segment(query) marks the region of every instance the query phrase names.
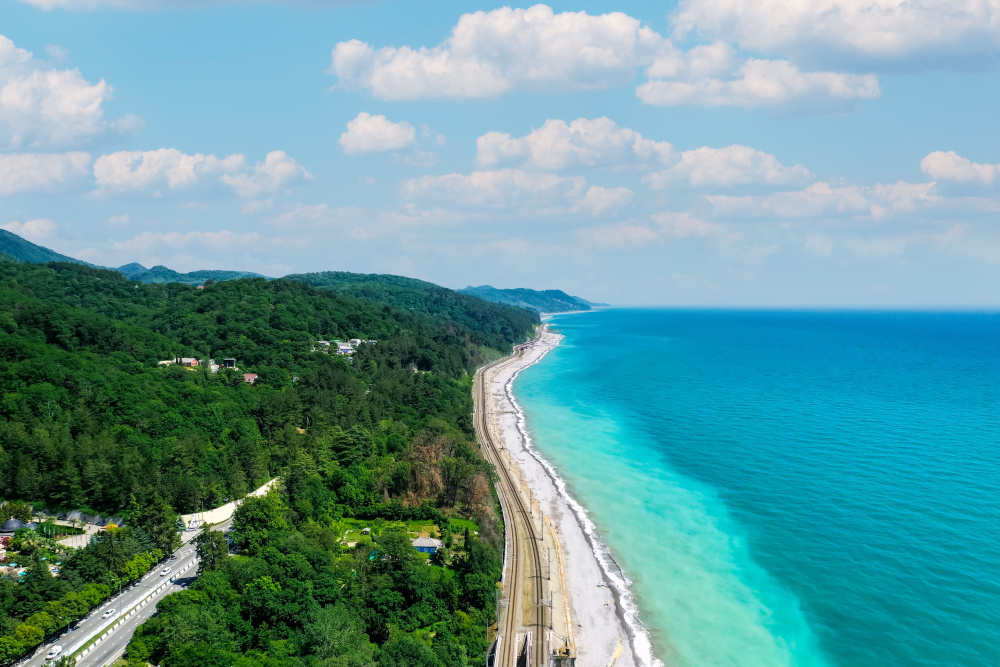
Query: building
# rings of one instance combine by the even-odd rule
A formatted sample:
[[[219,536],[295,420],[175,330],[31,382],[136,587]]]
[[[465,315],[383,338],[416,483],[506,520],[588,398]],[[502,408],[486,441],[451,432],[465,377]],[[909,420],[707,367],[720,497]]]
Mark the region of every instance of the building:
[[[245,382],[246,382],[252,385],[257,381],[258,375],[255,373],[246,373],[243,375]]]
[[[196,367],[200,365],[199,359],[195,358],[180,358],[176,361],[181,365],[187,367]]]
[[[225,369],[237,370],[236,362],[236,358],[224,358],[222,362],[222,368]]]
[[[434,554],[439,549],[443,547],[443,543],[440,539],[419,537],[417,538],[411,539],[411,545],[420,553]]]
[[[363,342],[359,339],[351,339],[349,342],[351,346],[356,347],[362,343]]]
[[[338,345],[337,354],[342,355],[350,355],[354,353],[354,348],[348,343],[339,343]]]

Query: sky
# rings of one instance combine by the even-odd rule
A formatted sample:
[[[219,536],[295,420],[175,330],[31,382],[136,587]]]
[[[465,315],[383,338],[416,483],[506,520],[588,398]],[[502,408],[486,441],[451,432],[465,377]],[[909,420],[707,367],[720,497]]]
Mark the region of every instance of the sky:
[[[996,307],[1000,302],[1000,7],[996,0],[684,0],[677,3],[621,1],[507,5],[477,2],[130,0],[0,0],[0,227],[55,250],[103,266],[162,264],[179,271],[214,268],[255,271],[270,276],[325,269],[401,274],[456,288],[474,285],[560,289],[593,300],[620,304],[698,306]]]

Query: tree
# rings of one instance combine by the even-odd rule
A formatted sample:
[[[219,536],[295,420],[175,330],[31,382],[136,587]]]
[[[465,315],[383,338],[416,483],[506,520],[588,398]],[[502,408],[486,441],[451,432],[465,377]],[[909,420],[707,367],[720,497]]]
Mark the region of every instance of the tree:
[[[157,492],[143,501],[137,501],[134,494],[131,498],[130,508],[125,517],[128,524],[142,528],[164,553],[171,553],[181,546],[182,541],[177,530],[177,515],[166,501]]]
[[[410,636],[402,636],[388,642],[383,646],[379,663],[380,667],[443,667],[443,663],[429,646]]]
[[[363,621],[343,603],[319,609],[311,623],[306,626],[306,633],[313,651],[321,658],[339,658],[339,663],[346,665],[367,665],[373,662],[374,646],[365,632]]]
[[[227,543],[224,534],[220,531],[215,531],[204,528],[195,539],[196,551],[199,561],[199,575],[205,572],[212,572],[222,568],[229,556]]]
[[[287,528],[283,517],[284,505],[278,493],[273,490],[264,496],[247,498],[235,512],[230,535],[234,546],[238,549],[251,555],[256,555],[267,541],[271,531]]]

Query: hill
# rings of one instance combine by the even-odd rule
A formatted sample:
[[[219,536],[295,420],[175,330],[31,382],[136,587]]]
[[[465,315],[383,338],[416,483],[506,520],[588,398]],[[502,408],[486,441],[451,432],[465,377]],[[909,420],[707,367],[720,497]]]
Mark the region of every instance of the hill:
[[[149,269],[138,263],[131,263],[115,269],[120,273],[130,279],[149,284],[156,284],[179,283],[190,285],[201,285],[210,279],[217,282],[241,278],[267,277],[253,272],[218,270],[200,270],[187,273],[181,273],[160,265],[155,266]]]
[[[500,289],[487,285],[476,287],[468,287],[458,291],[465,294],[474,296],[488,301],[526,308],[542,313],[587,311],[594,307],[608,306],[606,304],[594,303],[578,297],[571,296],[560,290],[544,290],[540,291],[525,288],[505,289]]]
[[[5,230],[0,229],[0,252],[7,255],[20,262],[31,263],[42,263],[55,261],[60,262],[67,262],[87,265],[87,263],[61,254],[49,249],[30,242],[17,235]]]
[[[511,345],[523,339],[528,331],[540,321],[537,313],[514,304],[497,303],[421,280],[388,274],[361,274],[345,272],[322,272],[290,275],[285,279],[300,281],[312,286],[328,289],[343,295],[394,306],[411,312],[428,314],[470,332],[470,340],[477,344],[503,351],[509,350]]]
[[[489,479],[492,471],[475,448],[471,375],[486,351],[469,338],[480,333],[431,315],[348,296],[288,279],[243,278],[196,287],[182,284],[142,284],[113,271],[69,263],[34,264],[0,260],[0,498],[42,507],[125,513],[127,526],[100,534],[87,547],[61,557],[61,574],[55,579],[42,559],[57,555],[54,546],[21,536],[9,546],[30,569],[26,577],[0,577],[0,663],[15,660],[93,609],[121,586],[141,578],[178,540],[175,514],[217,506],[277,476],[282,480],[275,494],[243,503],[234,520],[231,546],[241,557],[230,559],[223,535],[213,537],[222,550],[190,590],[170,596],[136,632],[128,649],[130,662],[175,665],[319,665],[330,656],[319,639],[335,636],[343,665],[442,664],[391,661],[415,642],[398,631],[434,638],[423,650],[462,657],[485,655],[500,574],[502,538]],[[428,560],[409,546],[409,521],[462,545]],[[157,362],[178,357],[237,359],[238,371]],[[319,340],[363,339],[350,357],[326,353]],[[367,524],[373,532],[345,547],[344,535]],[[201,628],[199,635],[178,635],[178,628]]]

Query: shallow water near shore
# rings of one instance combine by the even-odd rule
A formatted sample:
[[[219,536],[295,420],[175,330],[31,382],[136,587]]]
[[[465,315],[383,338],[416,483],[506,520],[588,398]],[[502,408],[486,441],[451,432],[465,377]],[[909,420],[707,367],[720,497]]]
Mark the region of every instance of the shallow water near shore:
[[[567,338],[540,363],[523,371],[513,386],[537,450],[550,460],[585,507],[627,575],[658,654],[668,665],[1000,665],[1000,315],[961,313],[615,310],[554,317],[553,326]]]

